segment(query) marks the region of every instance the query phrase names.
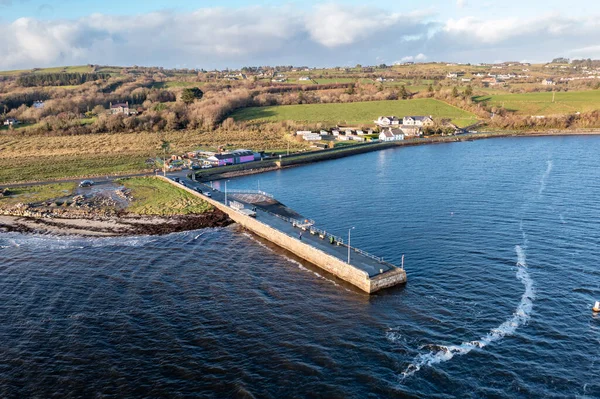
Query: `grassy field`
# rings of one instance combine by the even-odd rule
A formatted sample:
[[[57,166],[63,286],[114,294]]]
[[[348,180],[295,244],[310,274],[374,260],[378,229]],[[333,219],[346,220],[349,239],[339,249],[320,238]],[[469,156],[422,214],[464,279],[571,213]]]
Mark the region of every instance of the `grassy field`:
[[[414,100],[379,101],[370,102],[314,104],[247,108],[237,111],[232,115],[234,119],[242,121],[282,121],[291,120],[301,122],[318,122],[354,124],[372,124],[374,120],[383,115],[394,115],[398,116],[413,115],[429,115],[440,118],[448,118],[461,127],[477,122],[475,115],[440,101],[431,99],[416,99]]]
[[[94,134],[74,136],[36,136],[0,134],[0,183],[31,181],[95,175],[124,174],[142,171],[154,167],[145,165],[145,160],[161,155],[159,148],[162,138],[170,142],[172,155],[196,149],[214,149],[218,146],[227,144],[229,149],[246,148],[257,150],[267,150],[286,149],[288,144],[283,133],[258,131],[251,133],[237,130],[208,132],[188,131],[168,132],[160,135],[156,133],[132,133]],[[299,144],[293,143],[292,150]]]
[[[508,110],[520,115],[547,115],[564,114],[589,111],[600,109],[600,90],[595,90],[591,91],[556,92],[554,100],[552,103],[553,93],[549,92],[514,94],[494,94],[487,96],[479,96],[474,98],[475,101],[487,103],[498,107],[502,106]]]
[[[5,206],[10,206],[19,203],[35,203],[70,195],[76,187],[76,183],[55,183],[51,184],[47,184],[34,186],[19,187],[10,189],[10,195],[5,197],[0,197],[0,207]]]
[[[131,190],[133,201],[128,207],[128,211],[134,213],[141,215],[159,215],[163,216],[195,214],[203,213],[213,209],[212,205],[202,199],[157,178],[149,177],[122,179],[121,183],[126,187]]]

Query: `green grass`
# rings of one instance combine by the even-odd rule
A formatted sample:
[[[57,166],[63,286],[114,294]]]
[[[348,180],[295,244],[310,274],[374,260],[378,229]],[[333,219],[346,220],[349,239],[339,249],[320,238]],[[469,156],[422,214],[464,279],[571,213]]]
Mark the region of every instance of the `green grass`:
[[[60,156],[41,156],[33,158],[29,157],[22,159],[17,158],[9,159],[0,159],[0,183],[30,181],[35,181],[95,175],[124,174],[138,172],[148,168],[144,163],[148,156],[132,154],[112,155],[102,154],[92,155],[86,154],[72,155]]]
[[[555,102],[552,102],[553,92],[526,93],[518,94],[495,94],[473,97],[476,102],[486,102],[490,105],[499,107],[503,107],[509,111],[521,115],[547,115],[568,114],[578,112],[585,112],[600,109],[600,90],[595,90],[591,91],[555,92]]]
[[[121,182],[124,186],[131,190],[133,201],[128,207],[128,211],[140,215],[159,215],[163,216],[195,214],[203,213],[213,209],[212,205],[198,197],[165,181],[152,177],[142,177],[138,178],[123,179]]]
[[[435,118],[448,118],[461,127],[477,122],[475,115],[438,100],[430,99],[416,99],[414,100],[397,100],[348,103],[311,104],[245,108],[235,112],[232,117],[239,121],[284,121],[289,120],[301,122],[315,122],[357,124],[372,124],[374,120],[383,115],[395,115],[401,117],[407,115],[431,115]]]
[[[34,203],[43,202],[48,200],[67,196],[72,194],[76,187],[76,183],[54,183],[32,186],[9,188],[10,195],[6,197],[0,197],[0,207],[14,205],[18,203]]]

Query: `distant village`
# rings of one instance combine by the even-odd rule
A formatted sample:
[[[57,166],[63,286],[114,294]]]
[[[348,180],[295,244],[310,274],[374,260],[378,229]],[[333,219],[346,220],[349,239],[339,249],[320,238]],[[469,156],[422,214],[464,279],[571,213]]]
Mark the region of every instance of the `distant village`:
[[[432,116],[406,116],[402,117],[390,116],[381,116],[373,122],[377,128],[364,130],[356,127],[340,127],[329,130],[320,130],[319,132],[305,131],[296,131],[295,136],[307,141],[312,142],[314,147],[327,148],[331,146],[326,143],[336,141],[349,141],[364,142],[379,141],[383,142],[404,140],[421,137],[423,135],[426,128],[434,126],[435,122]],[[443,122],[446,129],[454,134],[462,130],[449,122]]]

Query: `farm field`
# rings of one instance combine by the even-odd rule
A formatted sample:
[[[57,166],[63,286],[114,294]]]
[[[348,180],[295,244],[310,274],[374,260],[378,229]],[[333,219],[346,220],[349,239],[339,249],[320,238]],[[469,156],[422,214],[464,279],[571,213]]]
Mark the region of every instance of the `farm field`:
[[[460,126],[467,126],[477,121],[475,115],[438,100],[430,99],[417,99],[413,100],[399,100],[345,103],[311,104],[278,106],[245,108],[235,112],[232,116],[237,121],[284,121],[289,120],[301,122],[314,122],[354,124],[372,124],[379,116],[388,115],[402,116],[409,115],[431,115],[435,118],[449,118],[456,124]]]
[[[502,106],[509,111],[521,115],[549,115],[566,114],[578,112],[585,112],[600,109],[600,90],[592,90],[588,91],[555,92],[555,102],[552,102],[553,92],[526,93],[518,94],[496,94],[473,97],[476,102],[486,102],[491,105],[498,106]]]
[[[257,131],[252,133],[238,130],[227,131],[219,130],[210,132],[190,131],[178,131],[161,134],[147,132],[139,133],[94,134],[71,136],[28,136],[19,134],[11,135],[0,132],[0,184],[10,182],[36,181],[50,179],[99,175],[134,173],[154,168],[145,163],[147,159],[163,155],[159,149],[162,138],[169,141],[171,146],[171,153],[175,154],[196,149],[215,149],[226,144],[228,149],[243,148],[272,151],[287,148],[288,144],[283,134]],[[292,143],[292,149],[299,147],[298,143]]]

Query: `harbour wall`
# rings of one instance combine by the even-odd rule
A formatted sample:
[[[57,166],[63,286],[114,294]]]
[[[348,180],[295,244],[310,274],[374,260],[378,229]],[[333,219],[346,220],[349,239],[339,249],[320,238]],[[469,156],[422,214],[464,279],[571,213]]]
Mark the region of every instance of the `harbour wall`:
[[[390,270],[373,277],[371,277],[364,271],[308,244],[286,234],[252,217],[240,213],[236,210],[225,205],[220,202],[204,196],[191,189],[178,184],[164,177],[158,177],[201,198],[227,214],[234,221],[250,231],[307,261],[370,294],[385,288],[406,282],[406,273],[404,269],[395,267]]]

